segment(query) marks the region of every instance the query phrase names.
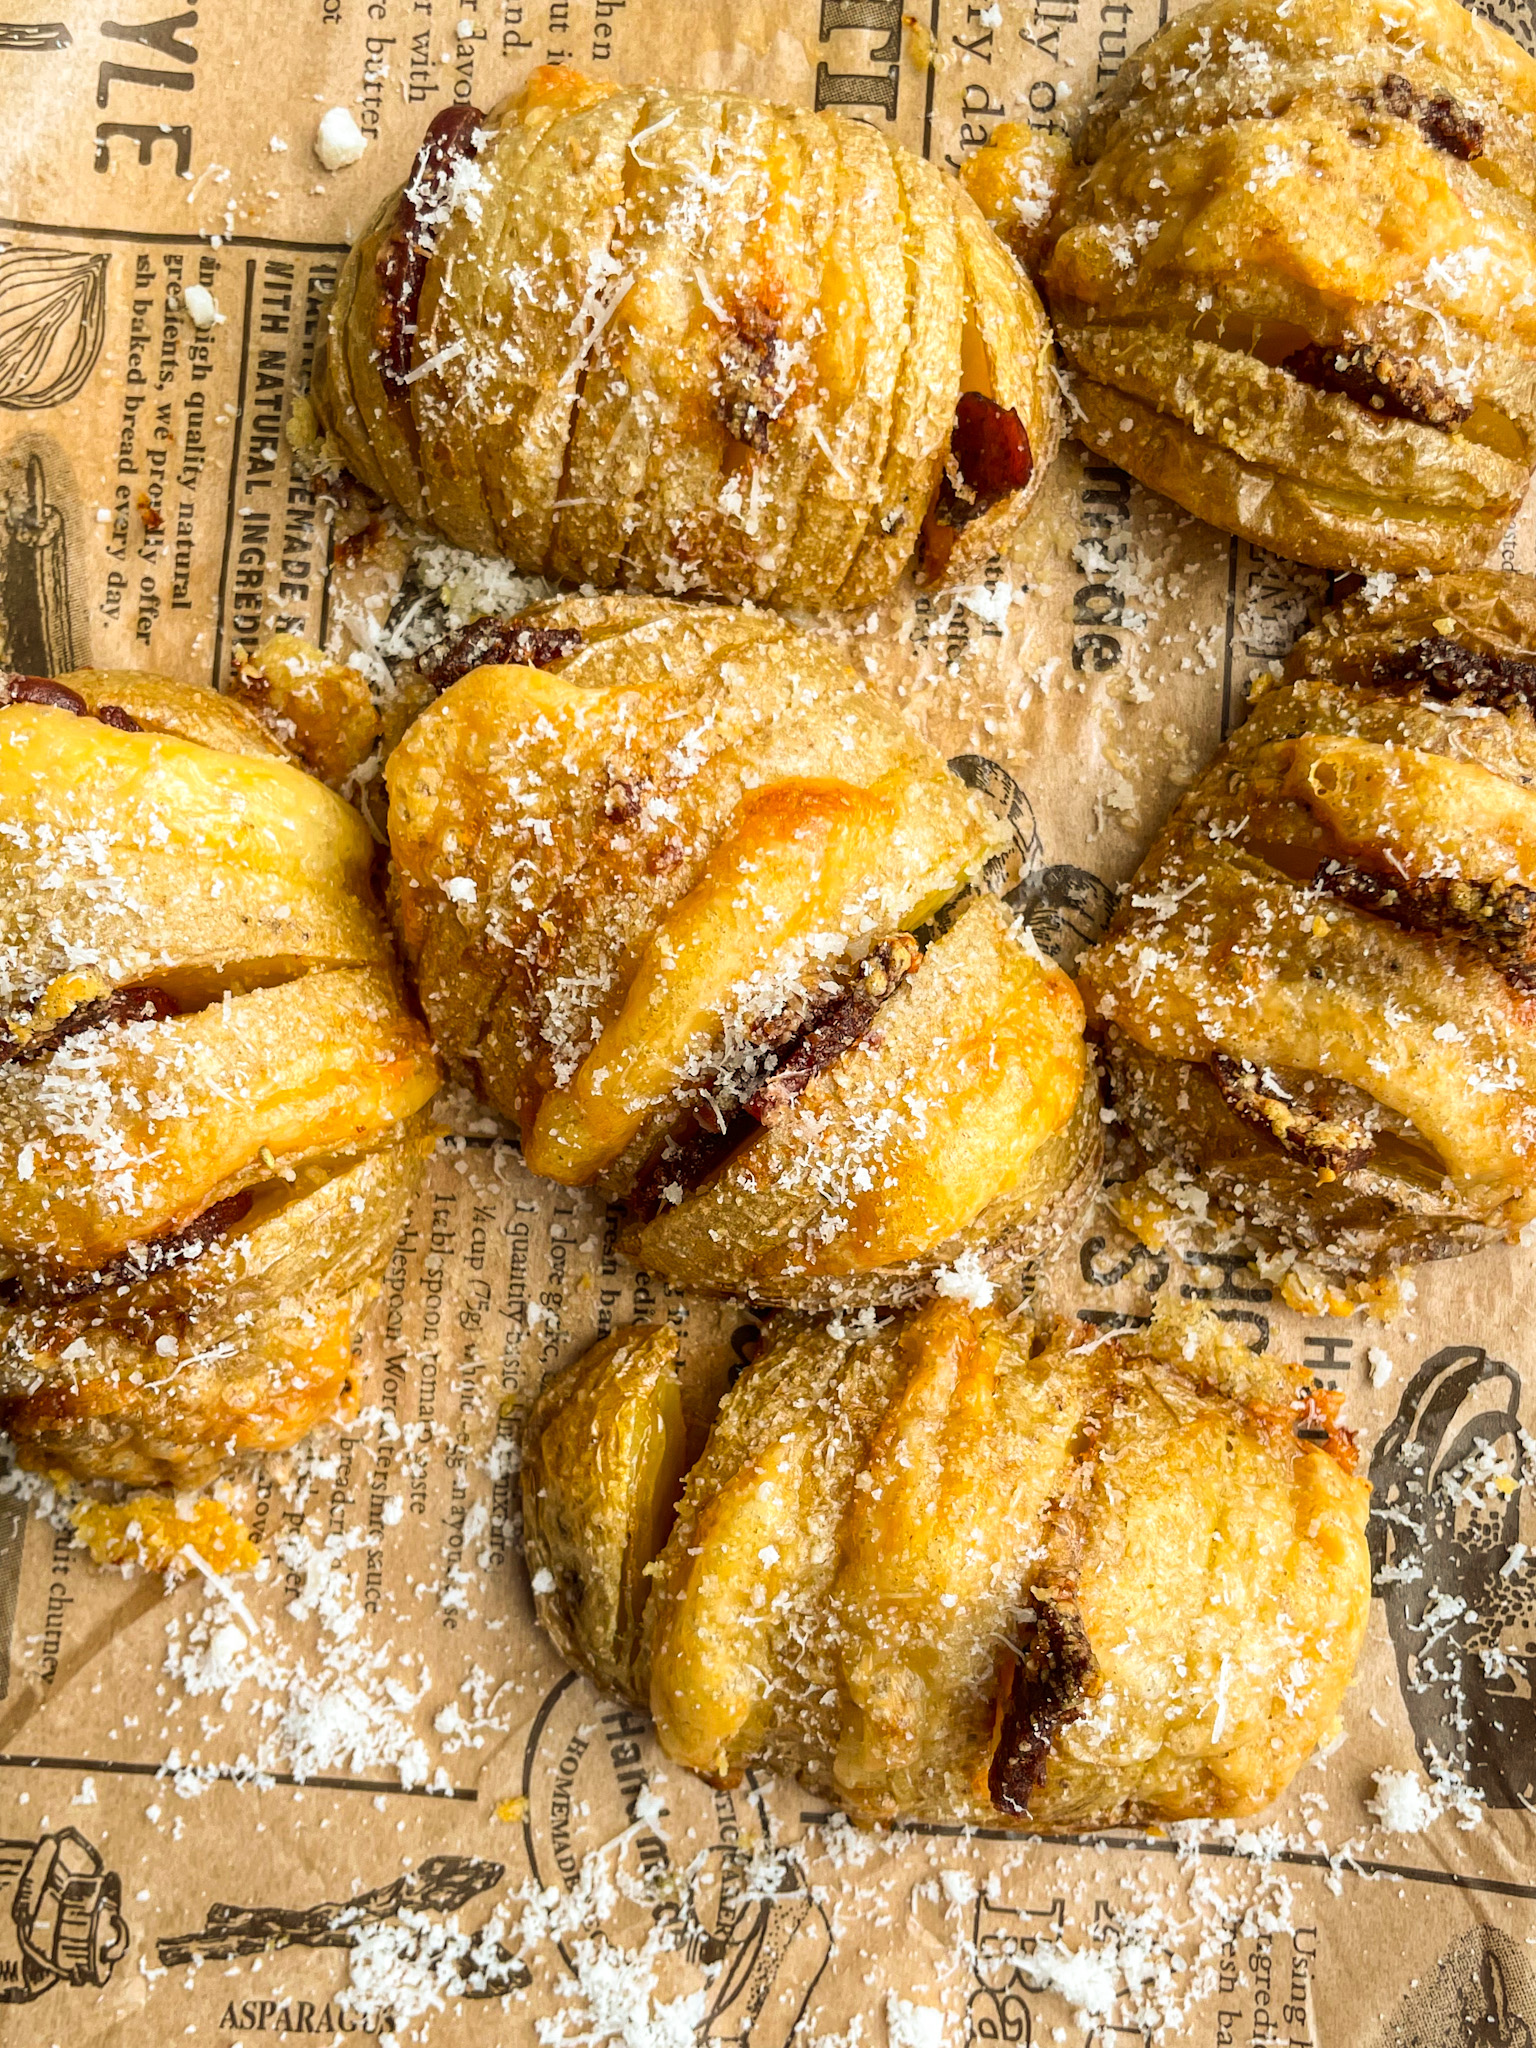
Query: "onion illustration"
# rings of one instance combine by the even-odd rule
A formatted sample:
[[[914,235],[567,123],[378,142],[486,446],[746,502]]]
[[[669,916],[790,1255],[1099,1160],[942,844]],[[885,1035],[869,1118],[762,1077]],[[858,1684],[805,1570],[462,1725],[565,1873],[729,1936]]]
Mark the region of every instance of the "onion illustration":
[[[0,407],[15,410],[45,409],[73,398],[82,388],[98,358],[104,336],[106,255],[14,247],[0,250]]]

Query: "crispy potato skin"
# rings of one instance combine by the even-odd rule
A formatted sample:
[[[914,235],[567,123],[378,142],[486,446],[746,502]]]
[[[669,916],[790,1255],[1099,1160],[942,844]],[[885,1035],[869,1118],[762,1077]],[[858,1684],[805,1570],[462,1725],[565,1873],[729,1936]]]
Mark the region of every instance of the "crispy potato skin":
[[[325,444],[363,482],[458,543],[573,582],[828,606],[877,601],[911,562],[940,483],[960,396],[978,390],[1018,415],[1034,461],[1029,478],[957,526],[946,575],[961,580],[1016,533],[1060,438],[1050,329],[1034,290],[958,183],[863,125],[717,93],[607,87],[562,67],[544,70],[482,120],[446,191],[414,192],[425,265],[407,382],[380,361],[398,316],[382,283],[408,200],[388,199],[349,255],[317,354],[311,397]]]
[[[604,1686],[643,1703],[641,1627],[648,1585],[642,1574],[664,1542],[687,1465],[675,1335],[667,1327],[635,1326],[616,1331],[542,1391],[524,1425],[522,1483],[524,1538],[539,1620],[568,1660],[597,1675]]]
[[[375,1286],[432,1142],[421,1116],[440,1079],[424,1030],[405,1006],[368,881],[372,842],[355,812],[298,768],[240,705],[163,678],[85,671],[59,680],[98,717],[25,700],[0,707],[0,1309],[0,1422],[28,1458],[90,1478],[196,1485],[242,1451],[285,1446],[347,1399],[354,1327]]]
[[[660,1207],[632,1243],[649,1268],[698,1287],[804,1306],[916,1298],[952,1259],[970,1252],[1003,1275],[1043,1248],[1079,1204],[1099,1158],[1096,1094],[1083,1046],[1081,1004],[1068,978],[1023,945],[991,898],[975,900],[866,1025],[761,1131],[744,1108],[804,1020],[835,1001],[878,936],[918,929],[1004,844],[999,826],[934,753],[824,645],[766,614],[619,597],[558,600],[525,616],[579,635],[579,649],[544,669],[491,665],[464,675],[415,723],[387,765],[396,898],[404,945],[436,1043],[521,1130],[533,1170],[626,1197],[654,1183]],[[695,1176],[668,1164],[703,1117],[730,1142]]]
[[[1536,904],[1536,719],[1518,691],[1536,683],[1536,588],[1528,578],[1481,572],[1403,585],[1373,605],[1350,599],[1293,650],[1285,681],[1262,692],[1248,720],[1172,813],[1102,942],[1079,968],[1090,1016],[1105,1030],[1114,1094],[1144,1149],[1200,1177],[1268,1243],[1300,1250],[1323,1273],[1372,1278],[1403,1262],[1466,1250],[1518,1228],[1536,1212],[1536,1059],[1531,1040],[1533,908]],[[1435,680],[1450,657],[1468,686]]]
[[[1319,567],[1394,570],[1471,568],[1490,558],[1531,475],[1536,427],[1536,324],[1528,311],[1536,254],[1529,207],[1536,185],[1536,65],[1511,38],[1448,0],[1414,0],[1405,10],[1378,0],[1302,0],[1279,11],[1265,0],[1203,0],[1152,39],[1093,108],[1039,274],[1074,379],[1078,432],[1091,448],[1218,527]]]
[[[621,1673],[576,1648],[573,1661],[601,1682],[648,1702],[665,1753],[719,1783],[765,1765],[788,1771],[859,1820],[917,1820],[1027,1829],[1111,1826],[1253,1813],[1275,1796],[1336,1721],[1364,1631],[1371,1593],[1364,1527],[1370,1497],[1342,1440],[1319,1449],[1297,1437],[1305,1374],[1247,1353],[1212,1319],[1110,1343],[940,1301],[857,1342],[796,1319],[777,1325],[765,1350],[725,1397],[654,1567],[641,1650]],[[1035,1731],[1027,1798],[994,1791],[1008,1683],[1048,1609],[1079,1647],[1071,1678]],[[543,1440],[567,1399],[587,1418],[616,1411],[614,1342],[551,1380],[535,1410]],[[576,1579],[612,1547],[622,1485],[565,1528]],[[540,1618],[570,1656],[573,1612],[559,1590],[541,1596]],[[609,1448],[592,1433],[591,1465],[610,1469]]]

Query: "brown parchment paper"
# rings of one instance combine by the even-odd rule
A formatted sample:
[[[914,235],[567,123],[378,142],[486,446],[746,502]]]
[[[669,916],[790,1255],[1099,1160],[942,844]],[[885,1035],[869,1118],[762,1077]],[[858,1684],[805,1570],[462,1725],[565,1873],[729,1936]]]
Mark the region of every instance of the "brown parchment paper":
[[[463,1103],[393,1260],[366,1347],[362,1415],[225,1489],[264,1547],[259,1574],[178,1584],[94,1568],[43,1489],[0,1492],[0,2039],[9,2045],[362,2038],[885,2048],[986,2041],[1528,2048],[1536,2022],[1535,1574],[1529,1393],[1534,1253],[1516,1248],[1430,1270],[1392,1323],[1296,1317],[1235,1258],[1189,1266],[1141,1247],[1105,1210],[1050,1278],[1055,1301],[1106,1324],[1150,1314],[1157,1295],[1201,1301],[1340,1387],[1384,1506],[1412,1473],[1430,1487],[1414,1559],[1387,1572],[1341,1743],[1261,1822],[1154,1839],[1016,1841],[932,1830],[860,1836],[785,1783],[718,1792],[663,1763],[640,1719],[564,1672],[534,1627],[513,1520],[517,1412],[545,1371],[621,1319],[670,1315],[684,1330],[692,1369],[718,1371],[754,1328],[745,1310],[688,1300],[624,1264],[601,1206],[533,1180],[494,1126]],[[237,649],[282,626],[349,648],[382,627],[410,539],[348,511],[340,528],[290,468],[282,429],[346,242],[404,170],[427,118],[455,96],[488,107],[538,61],[835,107],[953,165],[1004,117],[1064,126],[1169,11],[1150,0],[936,0],[914,17],[895,0],[423,0],[104,0],[20,9],[58,20],[0,23],[0,362],[14,363],[24,257],[44,258],[75,323],[41,369],[0,389],[0,662],[28,670],[140,664],[220,683]],[[1042,942],[1065,955],[1096,928],[1174,795],[1241,713],[1248,678],[1287,647],[1323,581],[1216,534],[1068,443],[1017,555],[957,600],[903,592],[873,616],[827,624],[1015,824],[1021,893]],[[321,114],[348,107],[370,142],[360,163],[331,175],[312,152]],[[189,283],[213,293],[219,323],[198,331],[180,307]],[[1393,1833],[1366,1805],[1414,1806],[1424,1825]],[[1536,567],[1525,523],[1505,546],[1508,566]],[[1511,0],[1504,26],[1532,41],[1532,10]]]

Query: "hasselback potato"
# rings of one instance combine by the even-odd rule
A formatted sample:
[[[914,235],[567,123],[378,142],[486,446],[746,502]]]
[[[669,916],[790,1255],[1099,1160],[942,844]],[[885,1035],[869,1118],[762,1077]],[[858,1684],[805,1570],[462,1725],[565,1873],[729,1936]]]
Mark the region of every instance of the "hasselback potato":
[[[824,644],[769,615],[641,598],[559,599],[509,621],[484,620],[424,659],[446,692],[411,728],[387,765],[391,837],[402,939],[435,1040],[497,1110],[517,1121],[534,1171],[626,1199],[636,1217],[626,1246],[650,1268],[696,1286],[800,1305],[899,1299],[927,1291],[939,1270],[967,1257],[982,1280],[1044,1247],[1081,1201],[1099,1160],[1098,1106],[1072,983],[1017,935],[997,901],[982,893],[959,905],[945,929],[926,925],[1009,843],[1007,833],[926,744]]]
[[[1075,429],[1091,448],[1216,526],[1313,565],[1397,570],[1469,568],[1489,560],[1531,477],[1536,430],[1536,65],[1509,36],[1450,0],[1201,0],[1162,31],[1119,73],[1089,116],[1039,275],[1073,379]]]
[[[430,1141],[421,1114],[439,1082],[435,1059],[397,984],[388,936],[370,898],[371,839],[355,812],[293,764],[248,712],[207,691],[157,677],[84,670],[56,680],[0,675],[0,1424],[29,1454],[91,1478],[197,1482],[243,1449],[280,1447],[336,1408],[350,1369],[353,1322],[379,1277]]]
[[[403,190],[390,196],[349,256],[319,346],[311,393],[324,456],[455,542],[573,582],[829,605],[863,604],[891,589],[915,554],[929,578],[970,579],[1012,536],[1057,444],[1059,410],[1048,325],[1033,289],[957,182],[859,122],[777,108],[724,93],[609,87],[565,67],[542,69],[490,115],[459,106],[435,116]]]
[[[787,1771],[859,1821],[902,1819],[1028,1829],[1109,1826],[1250,1813],[1278,1794],[1315,1745],[1333,1733],[1369,1613],[1368,1487],[1352,1474],[1353,1449],[1311,1402],[1304,1373],[1249,1352],[1214,1319],[1121,1339],[1070,1326],[1050,1332],[941,1300],[857,1340],[787,1318],[724,1398],[691,1473],[673,1330],[626,1328],[552,1377],[533,1404],[524,1434],[524,1539],[539,1618],[563,1654],[603,1687],[650,1709],[665,1754],[720,1783],[763,1765]]]
[[[1530,1033],[1536,974],[1536,582],[1496,572],[1470,572],[1349,599],[1292,651],[1284,682],[1264,688],[1243,726],[1180,803],[1140,869],[1103,942],[1080,963],[1081,986],[1104,1035],[1116,1105],[1147,1153],[1197,1178],[1246,1220],[1260,1243],[1297,1251],[1322,1273],[1372,1279],[1401,1262],[1462,1252],[1518,1229],[1536,1214],[1536,1050]]]

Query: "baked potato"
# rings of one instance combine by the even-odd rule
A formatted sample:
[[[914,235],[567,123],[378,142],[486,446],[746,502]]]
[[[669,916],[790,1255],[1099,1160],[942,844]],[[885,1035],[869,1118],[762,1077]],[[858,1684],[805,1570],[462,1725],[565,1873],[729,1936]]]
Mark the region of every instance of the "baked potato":
[[[857,1338],[787,1317],[725,1397],[686,1484],[674,1331],[627,1329],[550,1378],[532,1406],[523,1438],[524,1541],[539,1618],[563,1654],[603,1687],[650,1711],[664,1754],[722,1785],[764,1766],[785,1771],[860,1822],[910,1820],[1028,1830],[1122,1826],[1250,1814],[1274,1798],[1336,1722],[1369,1614],[1368,1486],[1353,1474],[1353,1450],[1297,1369],[1249,1353],[1213,1316],[1111,1340],[1079,1326],[1049,1330],[941,1300]]]
[[[985,893],[962,903],[945,929],[922,930],[1009,842],[998,822],[880,697],[862,688],[832,649],[769,615],[641,598],[559,599],[501,624],[483,620],[427,664],[450,687],[410,728],[386,768],[401,938],[436,1043],[496,1110],[518,1123],[533,1171],[626,1200],[635,1218],[625,1245],[652,1270],[698,1287],[800,1306],[901,1300],[930,1290],[939,1272],[965,1257],[982,1281],[1011,1271],[1054,1236],[1084,1197],[1099,1160],[1098,1110],[1075,990]]]
[[[1536,581],[1498,572],[1472,572],[1350,598],[1295,647],[1282,680],[1259,693],[1249,718],[1179,804],[1137,875],[1103,942],[1080,962],[1081,988],[1105,1039],[1114,1102],[1145,1152],[1196,1178],[1268,1248],[1296,1252],[1320,1273],[1371,1281],[1403,1263],[1465,1251],[1517,1231],[1536,1214],[1536,1052],[1529,1027],[1536,972]]]
[[[971,580],[1015,532],[1059,439],[1059,408],[1048,325],[1033,289],[957,182],[859,122],[770,106],[728,94],[609,86],[568,67],[543,67],[489,115],[458,105],[434,117],[404,188],[388,197],[348,258],[318,346],[311,393],[317,453],[458,544],[570,582],[820,605],[862,605],[890,590],[914,556],[929,579]]]
[[[90,1478],[198,1483],[240,1450],[286,1445],[336,1406],[350,1371],[353,1324],[378,1279],[430,1143],[421,1118],[440,1076],[423,1029],[403,1004],[387,932],[370,898],[371,838],[354,811],[291,762],[248,712],[210,692],[162,678],[90,671],[55,679],[0,676],[0,1403],[0,1425],[28,1456]]]
[[[1493,553],[1531,477],[1536,419],[1536,64],[1507,34],[1450,0],[1202,0],[1160,31],[1117,75],[1088,117],[1039,275],[1073,379],[1075,430],[1091,449],[1216,526],[1311,565],[1396,571],[1477,567]],[[1007,190],[1005,174],[977,169],[977,188]]]

